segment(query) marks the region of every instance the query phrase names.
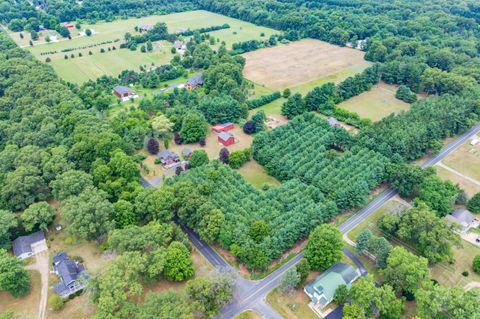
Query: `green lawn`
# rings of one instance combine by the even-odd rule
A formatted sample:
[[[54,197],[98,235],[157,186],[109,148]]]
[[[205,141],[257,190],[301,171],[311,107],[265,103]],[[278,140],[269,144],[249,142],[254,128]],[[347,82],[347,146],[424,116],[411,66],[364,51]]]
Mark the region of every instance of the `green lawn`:
[[[133,52],[127,49],[118,49],[121,42],[103,43],[109,41],[122,40],[126,32],[137,34],[134,30],[135,26],[147,24],[153,25],[158,22],[165,22],[172,33],[185,29],[194,29],[228,23],[231,28],[212,32],[210,34],[226,42],[228,49],[234,42],[266,38],[273,34],[278,34],[278,31],[206,11],[199,10],[165,15],[160,15],[101,23],[93,25],[82,25],[81,30],[71,29],[72,41],[58,36],[58,42],[45,43],[45,35],[56,32],[48,30],[41,32],[39,40],[34,42],[34,46],[28,46],[29,36],[24,33],[24,39],[20,38],[19,33],[11,33],[12,38],[21,46],[26,48],[34,54],[39,60],[44,61],[48,56],[52,60],[51,64],[58,74],[65,80],[76,83],[80,83],[90,79],[94,79],[104,74],[116,76],[123,70],[128,69],[138,70],[140,65],[161,65],[169,62],[172,56],[170,51],[171,44],[164,42],[154,44],[155,50],[149,53],[141,53],[139,49]],[[80,34],[87,28],[93,30],[93,35],[88,37]],[[40,54],[56,50],[57,54],[45,55]],[[107,47],[115,46],[117,50],[108,52]],[[62,54],[63,49],[75,49]],[[100,48],[104,48],[107,52],[100,54]],[[69,58],[72,53],[76,56],[73,60]],[[69,56],[68,60],[63,59],[65,54]],[[88,51],[92,51],[93,55],[88,55]],[[83,56],[78,58],[80,51]]]
[[[287,99],[283,98],[280,98],[270,103],[258,108],[253,109],[249,111],[249,115],[253,115],[254,114],[260,110],[264,111],[266,115],[274,114],[281,115],[281,108],[283,104]]]
[[[262,96],[272,94],[274,91],[268,88],[263,85],[258,84],[247,80],[253,87],[252,89],[249,89],[248,93],[248,97],[250,100],[253,99],[259,98]]]
[[[341,82],[347,78],[363,71],[369,65],[365,63],[365,65],[346,68],[339,71],[335,73],[329,75],[310,82],[303,83],[296,86],[293,86],[289,89],[294,93],[300,93],[303,95],[305,95],[316,87],[324,84],[330,82],[337,84]]]
[[[354,112],[359,114],[361,118],[368,118],[373,121],[377,121],[393,113],[397,113],[410,109],[410,104],[404,102],[396,98],[395,99],[396,88],[395,86],[384,84],[386,83],[380,83],[372,88],[368,91],[343,102],[339,104],[339,106],[351,112]]]
[[[318,319],[318,316],[307,306],[310,301],[307,295],[303,291],[303,289],[296,290],[293,296],[283,294],[276,288],[269,293],[266,298],[267,302],[285,319]]]
[[[273,177],[267,174],[262,166],[252,159],[241,167],[238,171],[247,181],[258,188],[261,188],[264,184],[268,184],[274,186],[279,186],[280,182]]]
[[[264,318],[257,312],[252,310],[248,310],[241,313],[234,317],[234,319],[259,319]]]

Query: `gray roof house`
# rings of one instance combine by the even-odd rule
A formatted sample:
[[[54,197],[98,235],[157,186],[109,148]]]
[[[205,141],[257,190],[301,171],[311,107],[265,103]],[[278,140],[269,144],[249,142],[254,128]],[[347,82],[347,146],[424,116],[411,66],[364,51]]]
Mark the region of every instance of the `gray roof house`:
[[[461,208],[459,208],[452,212],[452,213],[445,216],[446,219],[458,225],[459,226],[459,230],[462,234],[463,233],[467,232],[469,228],[478,226],[478,223],[474,215],[469,211],[465,209]]]
[[[160,160],[161,165],[167,167],[173,164],[180,162],[180,160],[179,156],[175,153],[167,150],[164,150],[158,153],[158,157]]]
[[[314,307],[317,307],[321,309],[325,308],[333,300],[337,287],[343,284],[349,289],[354,281],[360,277],[360,272],[350,265],[338,262],[325,271],[311,282],[307,284],[304,288],[305,293],[308,295],[312,302]]]
[[[32,234],[25,236],[21,236],[17,238],[13,241],[13,251],[14,255],[21,259],[25,259],[29,257],[33,256],[41,252],[48,250],[48,246],[47,246],[44,234],[41,230]]]
[[[340,126],[341,124],[336,118],[332,117],[328,117],[327,120],[330,126]]]
[[[198,74],[196,75],[187,81],[186,88],[190,90],[198,87],[203,85],[204,82],[201,74]]]
[[[84,288],[85,288],[85,284],[89,277],[86,273],[85,268],[82,264],[71,259],[68,256],[65,252],[61,252],[53,257],[53,268],[55,273],[60,277],[60,282],[54,285],[54,290],[57,294],[63,298],[65,298],[74,293]]]

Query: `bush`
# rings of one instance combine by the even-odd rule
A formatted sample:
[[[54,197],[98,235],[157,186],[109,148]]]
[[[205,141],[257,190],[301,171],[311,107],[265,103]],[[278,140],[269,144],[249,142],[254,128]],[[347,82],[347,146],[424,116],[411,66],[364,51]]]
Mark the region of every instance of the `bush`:
[[[147,149],[149,153],[153,155],[158,153],[159,151],[159,145],[158,141],[154,138],[150,138],[147,143]]]
[[[462,271],[462,276],[467,277],[469,276],[469,272],[468,271],[464,271],[463,273]]]
[[[51,62],[51,58],[49,57],[47,57],[45,61],[47,63]]]
[[[290,89],[286,88],[283,92],[283,94],[282,94],[284,98],[286,98],[290,97],[291,93]]]
[[[348,290],[346,285],[342,284],[343,285],[338,286],[335,292],[334,299],[334,300],[337,304],[338,305],[343,305],[346,303],[348,295]]]
[[[193,168],[201,166],[207,164],[209,161],[207,153],[203,150],[196,150],[192,152],[192,153],[189,160],[190,166]]]
[[[85,33],[87,36],[91,36],[92,35],[92,31],[90,29],[86,29],[85,32]]]
[[[248,121],[244,124],[243,129],[244,133],[249,135],[255,133],[256,131],[256,126],[254,122],[252,121]]]
[[[160,159],[156,158],[154,161],[154,164],[158,165],[162,163],[161,162]]]
[[[230,154],[229,159],[229,166],[234,169],[237,169],[244,165],[246,162],[250,160],[250,154],[251,152],[249,148],[243,150],[234,151]]]
[[[480,213],[480,193],[476,193],[468,202],[467,208],[472,212],[476,214],[476,213]]]
[[[73,243],[73,238],[70,236],[65,239],[65,244],[68,245],[72,245]]]
[[[48,298],[48,303],[51,309],[56,312],[60,311],[63,307],[65,303],[65,300],[55,293]]]
[[[480,274],[480,255],[476,255],[473,260],[472,266],[473,270],[475,273]]]

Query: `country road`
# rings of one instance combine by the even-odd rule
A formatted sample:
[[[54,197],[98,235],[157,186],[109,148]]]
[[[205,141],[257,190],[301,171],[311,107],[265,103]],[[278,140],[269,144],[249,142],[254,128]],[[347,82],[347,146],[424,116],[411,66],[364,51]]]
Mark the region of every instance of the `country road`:
[[[230,319],[241,312],[249,309],[253,309],[260,313],[266,319],[278,319],[282,318],[272,307],[265,302],[266,295],[278,285],[284,273],[302,259],[304,253],[300,253],[293,258],[278,269],[260,281],[251,281],[241,278],[237,279],[233,301],[226,305],[216,319]],[[377,210],[398,193],[394,190],[390,188],[380,194],[366,206],[360,210],[339,226],[339,230],[345,235]],[[233,268],[227,263],[206,243],[198,238],[198,237],[192,230],[184,228],[193,243],[196,247],[215,268],[219,272]],[[422,164],[421,167],[424,168],[434,165],[456,149],[471,137],[480,131],[480,122],[445,147]],[[361,270],[363,275],[365,270],[354,260]],[[148,186],[148,182],[143,181],[144,186]]]

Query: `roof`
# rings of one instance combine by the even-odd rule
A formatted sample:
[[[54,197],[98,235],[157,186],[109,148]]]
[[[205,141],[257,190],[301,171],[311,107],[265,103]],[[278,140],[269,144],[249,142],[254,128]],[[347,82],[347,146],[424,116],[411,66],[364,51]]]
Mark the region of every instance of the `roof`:
[[[336,125],[340,125],[340,123],[336,118],[332,117],[328,117],[327,119],[328,123],[332,126]]]
[[[61,252],[59,253],[53,257],[53,263],[56,264],[57,264],[66,259],[68,259],[68,257],[67,253],[63,252]]]
[[[336,263],[316,278],[311,282],[305,286],[305,290],[315,304],[319,304],[323,307],[330,303],[333,298],[338,287],[343,284],[349,288],[354,280],[359,277],[359,275],[356,269],[350,265],[342,263]]]
[[[116,86],[112,89],[115,91],[119,93],[119,94],[128,93],[133,93],[132,90],[127,87],[123,86]]]
[[[181,41],[177,40],[174,42],[174,47],[177,49],[181,49],[185,44]]]
[[[39,231],[32,234],[25,236],[21,236],[17,238],[13,241],[13,251],[14,253],[17,257],[23,254],[28,253],[32,253],[32,247],[31,249],[32,244],[45,240],[45,237],[43,232]]]
[[[198,86],[203,84],[203,80],[202,75],[198,74],[188,80],[187,84],[191,85],[192,86]]]
[[[54,256],[54,264],[56,260],[59,262],[53,265],[56,272],[57,272],[62,282],[65,286],[70,284],[78,279],[82,275],[86,280],[88,277],[85,273],[85,267],[81,264],[74,261],[69,258],[66,253],[62,252]],[[58,287],[61,288],[61,286]]]
[[[450,214],[446,216],[447,219],[463,226],[467,226],[471,224],[475,219],[475,216],[469,211],[465,209],[461,208],[459,208]]]
[[[148,31],[149,30],[153,29],[153,26],[152,25],[144,24],[146,25],[142,25],[141,24],[140,29]]]
[[[226,141],[230,138],[232,137],[233,139],[233,135],[227,132],[220,132],[218,135],[218,137],[224,141]]]
[[[172,152],[167,150],[164,150],[158,153],[158,157],[161,159],[176,158],[178,158],[178,155]]]

